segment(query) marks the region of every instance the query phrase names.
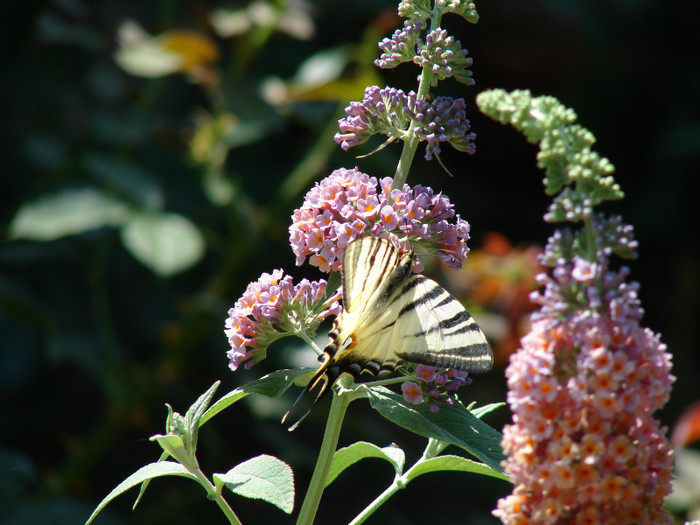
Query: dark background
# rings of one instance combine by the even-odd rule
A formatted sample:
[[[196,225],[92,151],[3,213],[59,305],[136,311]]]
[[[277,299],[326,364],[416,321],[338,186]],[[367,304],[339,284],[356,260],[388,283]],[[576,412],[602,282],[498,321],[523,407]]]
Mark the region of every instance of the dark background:
[[[3,409],[0,421],[0,521],[7,523],[80,523],[115,485],[140,466],[157,459],[160,449],[146,438],[164,430],[165,402],[182,412],[218,378],[223,393],[289,363],[279,351],[249,371],[229,372],[223,326],[226,313],[252,279],[279,266],[298,277],[319,278],[312,267],[296,268],[287,239],[288,218],[312,183],[338,168],[355,166],[377,177],[392,176],[400,150],[395,144],[367,160],[353,157],[371,150],[342,152],[323,131],[345,102],[310,100],[280,109],[259,138],[230,150],[225,173],[241,190],[232,204],[217,207],[202,190],[203,170],[188,157],[187,143],[196,110],[212,105],[203,87],[179,75],[149,80],[128,75],[114,63],[116,29],[125,18],[135,19],[153,35],[178,27],[213,35],[206,16],[220,4],[213,1],[5,1],[0,4],[2,143],[0,281],[0,391]],[[698,300],[697,167],[700,145],[697,3],[688,1],[524,2],[509,1],[477,3],[482,21],[474,26],[452,16],[442,25],[455,33],[474,59],[475,88],[445,81],[435,93],[465,97],[477,140],[477,154],[471,158],[445,148],[443,159],[455,178],[417,156],[409,181],[444,191],[472,226],[473,247],[478,247],[486,231],[502,232],[515,244],[543,244],[553,228],[540,220],[547,206],[535,160],[536,150],[512,129],[499,126],[477,112],[472,99],[484,88],[524,89],[555,96],[578,113],[580,123],[597,135],[597,152],[611,160],[627,199],[604,206],[635,226],[641,258],[630,263],[633,279],[640,281],[645,325],[660,333],[673,354],[677,379],[670,402],[658,416],[671,428],[684,409],[698,398]],[[10,239],[10,223],[22,204],[62,189],[89,186],[120,193],[88,168],[95,155],[142,169],[161,200],[160,209],[185,215],[205,233],[206,255],[195,267],[169,278],[158,276],[135,260],[122,245],[116,228],[103,228],[45,243]],[[272,75],[289,80],[304,60],[321,49],[343,46],[357,56],[377,57],[371,42],[390,34],[399,23],[392,0],[312,1],[316,35],[303,42],[275,32],[255,54],[240,76],[231,73],[242,40],[214,38],[221,50],[222,89],[234,114],[244,114],[260,81]],[[234,464],[264,452],[289,462],[296,474],[299,506],[320,444],[327,404],[318,407],[301,428],[289,436],[278,420],[291,401],[256,400],[236,405],[201,431],[200,460],[205,472],[224,472]],[[491,523],[496,500],[510,491],[507,484],[462,473],[420,477],[375,516],[373,523]],[[114,501],[96,524],[225,522],[198,486],[179,478],[156,480],[135,512],[130,511],[135,491]],[[367,460],[348,471],[325,493],[317,523],[346,523],[391,482],[391,467]],[[417,458],[423,443],[383,421],[359,402],[350,407],[340,445],[364,439],[384,447],[395,441]],[[292,523],[292,519],[266,504],[232,496],[228,499],[245,523]],[[468,392],[482,404],[506,398],[502,365]],[[305,184],[278,197],[277,192],[312,146],[325,143],[320,160],[305,172]],[[387,85],[414,90],[416,69],[407,65],[381,74]],[[361,64],[348,62],[343,80],[369,70],[367,59]],[[498,429],[509,420],[505,409],[488,421]]]

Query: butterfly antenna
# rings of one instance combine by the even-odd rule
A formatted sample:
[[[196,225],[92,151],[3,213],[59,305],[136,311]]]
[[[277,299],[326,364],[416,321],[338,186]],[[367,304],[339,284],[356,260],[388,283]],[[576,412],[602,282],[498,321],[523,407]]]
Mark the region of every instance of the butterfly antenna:
[[[308,391],[308,387],[303,390],[287,412],[284,415],[281,421],[283,425],[292,411]],[[299,424],[303,421],[310,412],[313,404],[299,419],[288,428],[288,431],[291,432],[296,429]]]

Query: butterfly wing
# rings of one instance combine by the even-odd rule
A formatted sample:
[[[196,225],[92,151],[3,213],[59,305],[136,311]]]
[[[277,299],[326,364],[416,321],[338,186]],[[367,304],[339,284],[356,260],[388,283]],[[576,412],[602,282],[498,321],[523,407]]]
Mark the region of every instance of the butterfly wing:
[[[401,256],[395,246],[385,239],[370,237],[363,237],[349,244],[345,251],[342,270],[343,290],[343,311],[335,321],[329,335],[331,341],[326,347],[321,357],[324,361],[300,395],[298,401],[308,392],[315,392],[314,405],[321,399],[341,373],[348,372],[356,378],[365,370],[375,374],[382,368],[391,370],[397,366],[398,360],[392,366],[384,351],[388,344],[367,346],[363,340],[376,341],[375,332],[381,332],[379,337],[389,342],[381,327],[389,322],[392,314],[386,303],[395,284],[411,271],[410,256]],[[294,430],[308,412],[289,429]],[[284,415],[283,422],[287,418],[294,406]],[[385,367],[377,364],[387,361]]]
[[[473,318],[456,298],[434,281],[421,275],[412,275],[409,281],[411,285],[399,300],[401,304],[391,342],[393,350],[399,358],[405,361],[424,364],[442,368],[451,368],[474,373],[488,372],[494,363],[492,351],[484,335]]]
[[[363,372],[376,374],[383,370],[393,370],[403,361],[473,372],[486,372],[492,368],[493,355],[484,335],[460,302],[434,281],[412,273],[412,256],[407,254],[403,255],[386,239],[363,236],[346,247],[342,270],[344,302],[344,310],[336,320],[329,335],[331,341],[323,351],[324,361],[300,396],[310,391],[316,391],[315,404],[342,373],[350,373],[356,379]]]
[[[389,276],[396,271],[401,258],[397,249],[387,240],[374,237],[363,237],[349,244],[346,248],[343,261],[342,273],[343,285],[343,304],[345,312],[351,313],[363,308],[368,311],[368,306],[377,300],[390,282]]]

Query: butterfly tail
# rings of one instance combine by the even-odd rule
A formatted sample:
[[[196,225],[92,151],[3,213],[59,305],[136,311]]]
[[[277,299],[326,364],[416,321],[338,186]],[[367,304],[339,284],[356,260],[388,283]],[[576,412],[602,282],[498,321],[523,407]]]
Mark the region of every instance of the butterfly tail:
[[[328,392],[338,376],[340,372],[337,366],[333,366],[333,359],[329,357],[325,361],[319,368],[293,404],[283,417],[281,422],[284,424],[290,414],[301,400],[309,393],[315,393],[314,401],[305,413],[293,424],[288,429],[290,432],[297,428],[300,423],[304,420],[311,410]]]

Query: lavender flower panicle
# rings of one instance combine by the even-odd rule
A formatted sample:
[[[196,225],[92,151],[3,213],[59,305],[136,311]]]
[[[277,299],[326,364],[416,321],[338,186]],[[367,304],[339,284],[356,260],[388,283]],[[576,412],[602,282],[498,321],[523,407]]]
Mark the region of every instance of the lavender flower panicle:
[[[473,60],[467,56],[467,51],[461,48],[460,42],[448,34],[446,30],[437,28],[427,33],[425,44],[420,38],[417,42],[418,53],[413,59],[414,63],[421,67],[431,67],[433,77],[431,83],[434,88],[438,82],[453,76],[458,81],[468,86],[474,85],[471,72],[468,68],[472,66]]]
[[[476,133],[468,133],[470,125],[466,117],[465,103],[464,99],[455,99],[451,97],[437,97],[430,102],[423,100],[417,102],[414,116],[420,124],[415,129],[416,136],[427,142],[425,159],[430,160],[441,152],[439,144],[443,142],[448,142],[457,150],[470,154],[474,154],[476,149],[473,142],[476,137]]]
[[[411,249],[411,244],[418,244],[433,252],[450,267],[459,268],[469,252],[466,243],[469,238],[469,224],[456,214],[448,198],[440,193],[435,194],[431,188],[418,185],[412,188],[406,185],[401,189],[392,189],[393,180],[387,177],[380,181],[355,169],[339,169],[318,183],[306,194],[303,205],[293,213],[290,229],[290,243],[300,266],[309,256],[309,263],[325,272],[340,270],[345,246],[362,235],[371,235],[393,239],[405,250]]]
[[[366,88],[363,102],[351,102],[349,107],[345,109],[347,117],[339,120],[339,131],[334,138],[345,152],[350,148],[365,143],[374,134],[384,134],[391,140],[405,138],[411,123],[415,123],[414,134],[422,141],[427,142],[425,160],[431,160],[434,155],[440,153],[440,142],[450,143],[457,150],[471,154],[475,152],[474,140],[477,135],[469,133],[470,123],[466,117],[465,100],[448,97],[437,97],[433,100],[417,99],[414,92],[405,93],[395,88],[381,88],[373,86]]]
[[[277,269],[270,274],[265,273],[255,282],[249,284],[244,294],[229,311],[225,324],[225,332],[231,347],[227,354],[230,368],[234,371],[243,363],[248,368],[265,357],[268,346],[281,337],[303,333],[309,337],[313,336],[321,321],[330,315],[338,316],[342,309],[338,301],[338,293],[324,301],[327,283],[323,280],[315,282],[304,279],[294,286],[291,275],[284,276],[283,270]]]
[[[351,102],[349,107],[345,110],[347,117],[338,121],[340,133],[336,133],[334,139],[341,147],[345,151],[352,147],[365,143],[373,134],[383,134],[388,136],[390,140],[402,137],[411,120],[409,105],[409,100],[415,100],[415,93],[410,92],[407,96],[403,91],[389,87],[380,89],[377,85],[365,88],[365,95],[362,102]]]
[[[419,33],[425,29],[425,23],[419,20],[413,23],[410,23],[402,28],[395,31],[391,38],[384,38],[378,45],[381,52],[380,58],[373,62],[378,67],[384,69],[389,69],[397,67],[401,63],[414,61]]]
[[[433,12],[433,2],[430,0],[400,0],[398,8],[398,15],[408,19],[407,23],[419,20],[427,20]],[[474,3],[466,0],[434,0],[435,7],[441,14],[450,13],[458,14],[471,23],[477,23],[479,18]]]

